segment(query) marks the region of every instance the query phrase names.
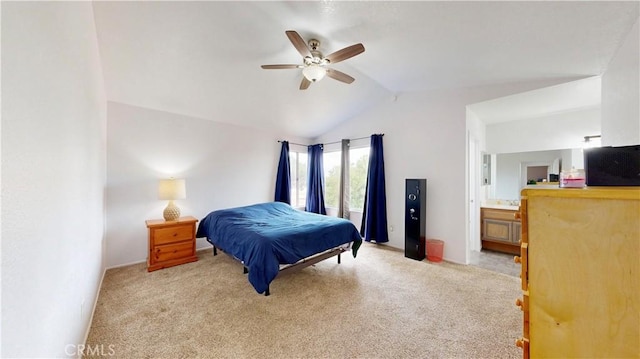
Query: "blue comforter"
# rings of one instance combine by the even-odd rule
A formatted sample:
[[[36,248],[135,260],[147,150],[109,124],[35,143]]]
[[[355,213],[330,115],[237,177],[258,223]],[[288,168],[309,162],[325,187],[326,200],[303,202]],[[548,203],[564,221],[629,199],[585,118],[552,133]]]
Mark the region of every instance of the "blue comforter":
[[[269,288],[269,284],[278,274],[280,264],[293,264],[302,259],[353,241],[352,250],[354,258],[362,241],[360,234],[349,220],[296,210],[286,203],[271,202],[241,207],[219,210],[210,213],[199,223],[196,237],[206,237],[208,241],[218,248],[242,261],[249,271],[248,279],[258,293],[263,293]]]

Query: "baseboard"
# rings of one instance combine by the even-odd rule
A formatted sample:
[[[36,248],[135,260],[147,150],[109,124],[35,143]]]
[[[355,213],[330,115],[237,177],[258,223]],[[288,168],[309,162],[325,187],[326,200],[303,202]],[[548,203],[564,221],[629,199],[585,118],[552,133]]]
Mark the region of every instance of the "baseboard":
[[[124,267],[142,263],[146,263],[147,261],[145,258],[144,260],[140,260],[122,264],[118,264],[113,266],[107,267],[106,266],[105,271],[107,270]]]
[[[93,302],[91,313],[85,333],[83,341],[83,344],[86,345],[89,333],[90,333],[95,312],[99,298],[104,278],[105,278],[106,271],[106,267],[103,271],[97,290],[95,297],[94,304]],[[77,354],[77,358],[80,359],[83,357],[80,352],[78,353]]]
[[[134,261],[115,265],[106,267],[105,271],[106,270],[108,270],[118,268],[125,267],[142,263],[146,263],[148,259],[143,259],[135,261]],[[203,243],[204,247],[201,243],[196,242],[196,252],[203,250],[210,250],[214,247],[208,242]]]

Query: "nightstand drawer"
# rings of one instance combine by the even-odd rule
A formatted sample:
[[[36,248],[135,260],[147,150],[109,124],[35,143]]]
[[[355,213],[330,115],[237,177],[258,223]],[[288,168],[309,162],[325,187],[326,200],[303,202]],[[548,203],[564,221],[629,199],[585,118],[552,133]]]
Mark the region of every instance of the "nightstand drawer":
[[[153,258],[153,262],[160,262],[175,259],[187,257],[193,255],[194,249],[193,242],[189,241],[184,243],[176,244],[157,246],[153,248],[151,255]]]
[[[153,245],[159,245],[178,242],[186,240],[189,240],[193,238],[193,225],[188,225],[178,226],[167,228],[161,228],[153,230]]]
[[[191,216],[179,218],[177,221],[151,220],[145,221],[149,231],[148,241],[149,247],[147,262],[147,269],[149,272],[186,263],[198,261],[198,259],[195,253],[195,236],[197,219]]]

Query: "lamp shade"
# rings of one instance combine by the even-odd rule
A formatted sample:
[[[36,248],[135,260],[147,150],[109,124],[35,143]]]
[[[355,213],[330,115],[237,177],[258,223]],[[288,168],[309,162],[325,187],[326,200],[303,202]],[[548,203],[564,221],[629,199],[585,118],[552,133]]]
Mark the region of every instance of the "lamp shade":
[[[315,82],[320,80],[325,76],[327,71],[326,68],[316,64],[311,64],[306,67],[302,71],[304,76],[310,81]]]
[[[158,198],[162,200],[167,200],[186,199],[186,188],[184,179],[164,179],[160,180],[158,190]]]

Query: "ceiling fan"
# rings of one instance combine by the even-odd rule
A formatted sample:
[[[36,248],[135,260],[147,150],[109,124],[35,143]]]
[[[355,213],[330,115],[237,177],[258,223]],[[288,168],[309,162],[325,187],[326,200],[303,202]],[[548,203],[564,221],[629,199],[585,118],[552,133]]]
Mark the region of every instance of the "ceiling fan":
[[[262,69],[293,69],[302,68],[303,78],[300,86],[300,90],[306,90],[312,82],[320,81],[325,75],[336,80],[349,84],[356,79],[342,72],[328,67],[328,65],[337,63],[355,56],[365,51],[364,46],[360,43],[352,45],[332,53],[325,57],[318,49],[320,45],[320,41],[315,39],[310,39],[307,44],[297,32],[289,29],[286,34],[289,39],[297,50],[303,57],[303,65],[287,64],[262,65]]]

